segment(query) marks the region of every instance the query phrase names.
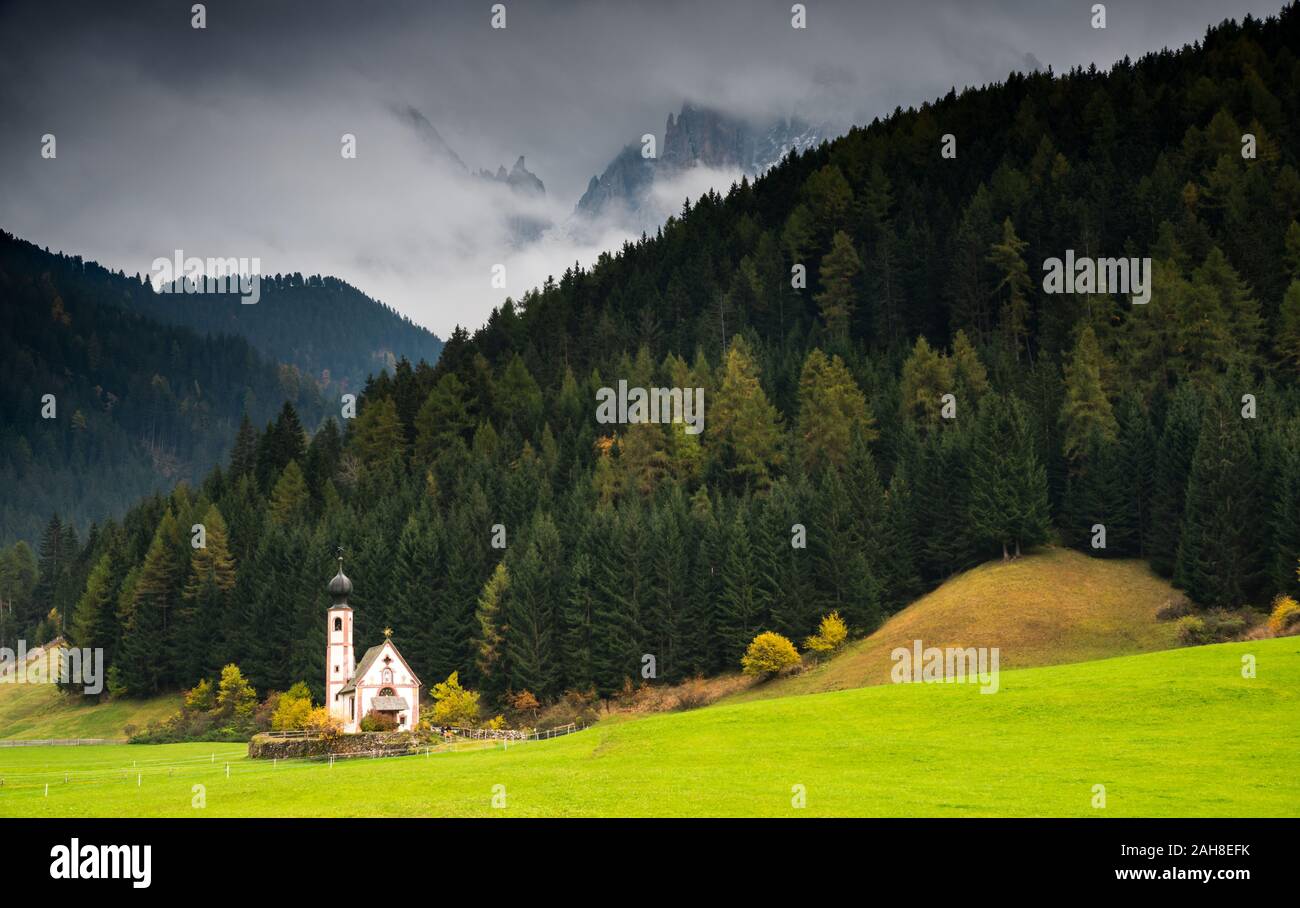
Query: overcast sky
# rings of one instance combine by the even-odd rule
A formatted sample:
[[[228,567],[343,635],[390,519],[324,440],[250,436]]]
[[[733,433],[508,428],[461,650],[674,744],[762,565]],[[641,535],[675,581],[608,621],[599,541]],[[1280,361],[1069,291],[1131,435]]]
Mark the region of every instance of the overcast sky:
[[[687,101],[754,118],[776,115],[857,122],[1040,64],[1061,70],[1193,41],[1222,18],[1276,13],[1281,0],[1161,0],[1107,3],[1107,28],[1090,27],[1092,0],[845,2],[807,0],[807,30],[791,29],[790,0],[559,2],[506,0],[506,29],[491,28],[492,3],[383,0],[208,2],[206,30],[191,28],[191,2],[0,2],[0,226],[31,241],[134,273],[180,248],[186,255],[260,258],[262,270],[338,275],[445,336],[458,323],[477,328],[494,304],[619,243],[625,234],[617,223],[579,242],[563,226],[587,183],[624,145],[651,131],[661,139],[666,116]],[[470,169],[509,167],[520,154],[547,187],[545,200],[524,204],[499,185],[468,178],[439,151],[410,109],[418,111]],[[524,213],[557,224],[538,243],[512,246],[509,219]],[[339,145],[344,132],[357,136],[357,159],[343,160]],[[41,136],[56,135],[57,159],[41,159]],[[697,174],[682,194],[733,174]],[[491,288],[491,267],[506,265],[506,290]]]

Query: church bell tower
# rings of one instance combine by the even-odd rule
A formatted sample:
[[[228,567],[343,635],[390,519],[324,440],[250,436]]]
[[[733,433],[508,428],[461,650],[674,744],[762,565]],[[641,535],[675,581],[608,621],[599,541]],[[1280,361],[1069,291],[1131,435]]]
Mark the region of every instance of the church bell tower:
[[[338,571],[327,586],[332,602],[327,613],[326,705],[330,714],[347,722],[354,718],[347,715],[347,705],[336,699],[336,695],[350,680],[355,670],[355,658],[353,646],[353,614],[347,598],[352,591],[352,582],[343,572],[341,547],[338,551]]]

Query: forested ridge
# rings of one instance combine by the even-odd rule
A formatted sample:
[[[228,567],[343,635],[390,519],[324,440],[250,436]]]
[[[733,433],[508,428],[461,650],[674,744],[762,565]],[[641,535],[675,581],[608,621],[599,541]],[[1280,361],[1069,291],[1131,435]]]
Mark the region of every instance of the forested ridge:
[[[265,432],[243,424],[228,463],[198,483],[150,499],[67,550],[52,522],[38,588],[28,615],[56,614],[75,644],[107,648],[114,691],[131,695],[190,685],[235,660],[259,689],[284,689],[302,679],[322,696],[325,592],[336,544],[345,547],[359,647],[376,641],[386,626],[426,684],[456,671],[491,700],[525,688],[544,700],[571,689],[617,692],[652,653],[660,680],[733,669],[755,632],[772,629],[800,641],[834,610],[859,634],[956,571],[1057,539],[1097,557],[1143,557],[1202,605],[1238,609],[1296,589],[1300,544],[1300,181],[1295,154],[1300,97],[1300,12],[1291,5],[1276,19],[1221,24],[1196,45],[1098,69],[1023,75],[895,114],[782,164],[760,179],[690,203],[660,231],[500,307],[478,332],[455,331],[436,366],[404,362],[368,381],[356,420],[328,421],[309,439],[290,405]],[[1089,256],[1149,256],[1155,264],[1151,302],[1134,306],[1126,296],[1044,294],[1041,263],[1070,249]],[[694,437],[677,425],[600,426],[594,417],[597,388],[627,384],[705,389],[705,432]],[[943,135],[956,137],[956,159],[940,157]],[[206,548],[190,547],[192,525],[204,525]],[[1243,135],[1255,137],[1256,157],[1243,157]]]
[[[144,294],[133,299],[131,304],[162,323],[186,326],[202,334],[229,334],[243,337],[268,360],[293,366],[316,382],[322,393],[334,397],[343,393],[359,391],[367,376],[384,368],[392,369],[398,359],[437,361],[442,342],[429,331],[337,277],[295,274],[261,275],[259,302],[247,305],[236,295]]]
[[[226,456],[243,413],[260,421],[272,418],[286,400],[293,402],[314,427],[323,415],[323,400],[314,385],[295,370],[265,361],[245,340],[231,336],[204,336],[136,314],[146,300],[156,296],[148,284],[75,256],[55,254],[0,231],[0,491],[0,542],[37,541],[52,512],[84,534],[93,520],[120,513],[151,491],[171,489],[179,480],[197,481]]]

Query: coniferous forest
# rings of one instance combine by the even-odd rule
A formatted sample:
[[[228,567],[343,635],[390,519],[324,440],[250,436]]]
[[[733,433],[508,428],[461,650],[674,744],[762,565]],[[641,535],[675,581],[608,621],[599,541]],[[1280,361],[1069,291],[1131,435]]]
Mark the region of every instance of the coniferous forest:
[[[661,230],[499,307],[478,331],[456,330],[433,365],[402,360],[368,379],[354,419],[254,361],[244,344],[153,327],[146,343],[118,299],[139,284],[69,258],[50,259],[5,239],[6,345],[18,331],[35,346],[71,317],[76,355],[167,379],[129,394],[134,420],[152,420],[161,439],[230,446],[220,466],[78,534],[78,504],[54,494],[61,480],[44,472],[57,445],[73,445],[69,470],[121,488],[99,465],[117,457],[113,433],[87,448],[39,425],[40,393],[64,381],[58,433],[80,412],[92,431],[100,406],[79,365],[4,353],[5,385],[23,390],[5,416],[4,466],[51,518],[33,549],[19,543],[3,552],[9,631],[106,649],[113,692],[133,697],[190,686],[235,661],[259,690],[283,690],[302,679],[322,697],[325,588],[342,545],[360,644],[388,628],[426,684],[456,672],[492,701],[526,688],[544,702],[572,689],[616,693],[652,653],[664,680],[734,669],[759,630],[802,639],[835,610],[858,636],[955,572],[1056,541],[1096,557],[1143,558],[1202,606],[1233,610],[1300,593],[1300,170],[1300,10],[1291,5],[1276,19],[1224,23],[1195,45],[1071,73],[1035,72],[896,112],[730,188],[689,202]],[[597,389],[626,384],[705,389],[705,431],[689,435],[682,424],[601,425],[594,417]],[[1150,302],[1135,305],[1126,294],[1045,293],[1043,262],[1067,254],[1152,259]],[[182,420],[202,422],[202,435],[181,435]],[[955,136],[956,157],[940,156],[944,135]],[[207,546],[190,545],[199,524]]]

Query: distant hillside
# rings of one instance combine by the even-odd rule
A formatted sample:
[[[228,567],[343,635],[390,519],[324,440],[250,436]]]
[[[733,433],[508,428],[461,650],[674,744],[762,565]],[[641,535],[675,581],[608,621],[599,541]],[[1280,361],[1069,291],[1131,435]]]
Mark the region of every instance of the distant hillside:
[[[200,296],[177,294],[144,294],[131,298],[130,307],[162,322],[187,327],[201,334],[229,334],[243,337],[266,359],[294,366],[331,397],[350,391],[359,392],[368,376],[393,367],[399,359],[435,364],[444,343],[436,335],[340,279],[315,275],[307,277],[296,274],[262,276],[260,301],[248,306],[235,296]]]
[[[72,256],[53,254],[0,231],[0,544],[22,539],[35,543],[52,512],[84,529],[153,492],[174,487],[178,480],[196,481],[226,456],[244,411],[260,426],[277,412],[285,401],[293,402],[306,426],[313,429],[323,415],[323,401],[313,385],[294,369],[267,363],[242,337],[202,337],[185,328],[164,325],[142,314],[156,307],[154,291],[140,281]],[[44,395],[54,395],[54,419],[43,418]]]
[[[152,720],[167,716],[179,709],[180,696],[168,695],[150,699],[123,699],[92,705],[79,696],[64,694],[57,685],[44,683],[1,683],[0,688],[0,740],[17,739],[27,740],[80,738],[125,739],[128,724],[142,729]],[[28,679],[41,678],[42,661],[34,658],[30,663]]]
[[[999,647],[1000,669],[1079,662],[1177,647],[1173,622],[1157,622],[1156,612],[1179,593],[1141,562],[1094,559],[1069,549],[1053,549],[1010,562],[991,562],[955,577],[890,618],[880,629],[814,670],[742,691],[734,699],[756,699],[842,689],[889,682],[893,664],[889,655],[896,646],[911,649],[916,639],[924,646]]]

